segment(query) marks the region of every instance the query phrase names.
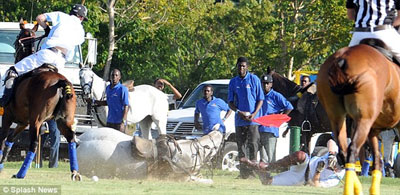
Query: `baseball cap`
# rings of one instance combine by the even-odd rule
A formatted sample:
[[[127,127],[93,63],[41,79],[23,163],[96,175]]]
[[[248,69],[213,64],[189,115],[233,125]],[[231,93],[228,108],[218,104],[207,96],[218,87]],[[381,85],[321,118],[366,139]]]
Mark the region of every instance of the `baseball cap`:
[[[270,75],[263,75],[261,79],[262,82],[265,83],[272,83],[273,81],[273,77]]]
[[[80,4],[75,4],[72,8],[70,12],[70,15],[72,15],[80,16],[84,17],[84,21],[85,21],[89,20],[87,18],[87,11],[88,11],[86,7]]]

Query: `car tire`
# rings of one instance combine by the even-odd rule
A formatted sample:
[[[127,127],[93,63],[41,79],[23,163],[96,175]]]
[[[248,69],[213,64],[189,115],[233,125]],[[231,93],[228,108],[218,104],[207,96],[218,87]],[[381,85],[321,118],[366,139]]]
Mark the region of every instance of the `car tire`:
[[[396,157],[396,159],[393,165],[394,170],[395,174],[396,177],[399,178],[400,178],[400,153],[398,153]]]
[[[238,150],[237,144],[234,142],[226,142],[225,145],[224,149],[222,152],[222,154],[218,163],[218,168],[229,171],[239,171],[239,167]]]

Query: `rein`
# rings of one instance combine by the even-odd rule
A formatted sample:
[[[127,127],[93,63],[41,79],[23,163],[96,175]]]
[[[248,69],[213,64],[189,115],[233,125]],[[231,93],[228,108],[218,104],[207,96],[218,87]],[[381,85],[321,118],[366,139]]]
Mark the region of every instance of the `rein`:
[[[210,135],[204,135],[209,138],[213,145],[213,148],[208,145],[202,145],[199,141],[198,139],[194,139],[190,144],[190,148],[192,155],[195,164],[190,168],[185,168],[175,161],[171,160],[175,157],[178,152],[182,155],[182,150],[178,142],[174,139],[170,139],[167,141],[171,142],[173,142],[176,149],[175,148],[174,153],[169,146],[169,148],[171,159],[167,158],[162,158],[167,161],[172,165],[178,168],[191,177],[194,176],[192,172],[196,172],[196,167],[200,165],[198,165],[198,161],[201,163],[203,162],[207,164],[207,166],[212,158],[211,154],[212,154],[213,150],[218,150],[218,148],[213,139]],[[203,148],[203,154],[205,155],[203,158],[201,155],[201,148]],[[206,149],[210,149],[211,151],[206,155]],[[201,168],[201,164],[198,170],[197,169],[197,173],[199,173]],[[211,173],[212,173],[211,167],[209,166],[208,166]]]
[[[105,127],[106,125],[107,124],[102,121],[98,111],[96,108],[97,107],[92,106],[95,99],[94,98],[93,84],[94,82],[94,75],[92,75],[91,78],[91,83],[86,83],[81,87],[88,86],[90,87],[90,93],[92,96],[93,101],[88,104],[89,105],[90,103],[90,114],[93,113],[101,125]],[[96,100],[104,100],[106,94],[105,90],[107,86],[106,87],[106,82],[104,82],[104,89],[100,98]]]

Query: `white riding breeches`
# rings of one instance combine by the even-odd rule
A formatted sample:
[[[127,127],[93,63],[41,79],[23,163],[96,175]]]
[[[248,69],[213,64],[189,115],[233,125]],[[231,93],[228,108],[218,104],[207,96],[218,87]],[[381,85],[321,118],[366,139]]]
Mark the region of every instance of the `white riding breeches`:
[[[59,72],[62,72],[62,70],[66,61],[64,57],[63,57],[61,53],[57,53],[49,49],[43,49],[31,55],[26,57],[20,61],[14,66],[19,75],[25,74],[25,73],[30,71],[38,67],[39,67],[45,63],[50,64],[56,66]]]
[[[393,28],[389,29],[387,29],[378,31],[370,32],[353,32],[353,35],[351,41],[349,45],[350,46],[358,45],[361,40],[368,38],[374,38],[382,40],[396,57],[396,58],[400,60],[400,34]]]

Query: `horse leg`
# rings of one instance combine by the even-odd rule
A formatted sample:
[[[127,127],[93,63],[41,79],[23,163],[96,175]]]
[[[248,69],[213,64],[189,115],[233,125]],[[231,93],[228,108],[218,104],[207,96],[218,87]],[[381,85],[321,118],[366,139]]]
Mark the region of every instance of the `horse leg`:
[[[56,121],[57,122],[57,126],[62,135],[67,139],[68,143],[68,148],[70,163],[71,178],[74,182],[76,180],[80,182],[82,178],[78,172],[79,168],[78,163],[76,149],[76,139],[75,130],[77,121],[74,120],[73,116],[68,116],[70,117],[66,117],[66,120],[61,118]]]
[[[164,119],[157,119],[154,117],[152,117],[153,122],[157,125],[159,136],[156,140],[156,142],[158,153],[158,158],[160,162],[158,164],[159,167],[165,166],[167,163],[166,159],[170,159],[170,155],[169,151],[168,140],[166,133],[166,117],[164,121]]]
[[[381,158],[381,154],[379,150],[379,146],[378,139],[379,131],[377,130],[372,130],[369,135],[369,140],[372,147],[373,153],[374,170],[372,172],[372,181],[370,189],[370,193],[371,195],[380,194],[380,185],[382,177],[382,171],[381,173],[382,167]]]
[[[340,155],[342,160],[342,164],[344,164],[344,162],[347,156],[347,134],[345,120],[345,115],[342,116],[336,117],[335,116],[334,120],[331,120],[331,125],[334,137],[335,142],[336,142],[340,149],[338,155]]]
[[[14,143],[13,141],[16,135],[18,135],[21,131],[25,129],[27,125],[18,125],[15,130],[8,133],[7,140],[5,141],[4,148],[3,150],[0,150],[0,173],[3,168],[3,165],[7,160],[8,155],[11,150]],[[2,151],[4,151],[4,154],[2,154]]]
[[[12,144],[11,144],[6,141],[3,146],[3,144],[4,140],[9,137],[10,125],[11,127],[12,121],[12,117],[11,119],[9,115],[7,112],[4,116],[3,114],[2,123],[2,128],[0,134],[0,172],[3,170],[4,166],[3,162],[5,162],[7,158],[9,150],[11,150]],[[3,155],[3,151],[5,151],[4,153]]]
[[[29,150],[21,167],[19,171],[16,175],[13,175],[13,178],[23,179],[25,177],[28,170],[33,160],[34,159],[38,144],[39,129],[42,123],[35,120],[35,122],[31,122],[30,124],[29,131],[30,143]]]
[[[345,181],[344,194],[362,194],[362,187],[360,182],[356,174],[355,169],[355,163],[357,159],[358,155],[366,140],[370,131],[371,125],[372,127],[373,120],[367,119],[360,119],[358,120],[354,120],[355,127],[355,131],[353,139],[348,148],[346,161],[345,168],[346,168]]]
[[[145,117],[140,123],[139,122],[141,134],[144,139],[152,139],[150,132],[151,132],[151,127],[152,121],[150,116]]]

